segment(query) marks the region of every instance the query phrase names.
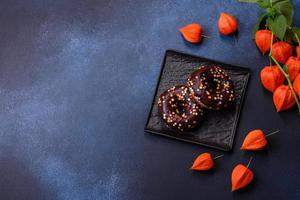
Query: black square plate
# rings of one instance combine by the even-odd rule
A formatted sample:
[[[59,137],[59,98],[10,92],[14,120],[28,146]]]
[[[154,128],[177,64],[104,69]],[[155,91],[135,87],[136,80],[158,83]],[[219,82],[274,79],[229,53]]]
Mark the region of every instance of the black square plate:
[[[231,150],[237,126],[242,105],[250,75],[249,69],[231,65],[192,55],[187,54],[172,50],[167,50],[162,64],[161,71],[151,108],[145,128],[145,131],[192,143],[194,143],[222,150],[227,151]],[[227,71],[227,72],[231,77],[234,83],[236,92],[236,107],[229,111],[208,111],[206,114],[206,118],[200,126],[194,130],[183,133],[167,128],[159,115],[157,107],[157,102],[159,95],[169,88],[175,85],[184,84],[192,72],[198,68],[201,64],[210,65],[218,65]]]

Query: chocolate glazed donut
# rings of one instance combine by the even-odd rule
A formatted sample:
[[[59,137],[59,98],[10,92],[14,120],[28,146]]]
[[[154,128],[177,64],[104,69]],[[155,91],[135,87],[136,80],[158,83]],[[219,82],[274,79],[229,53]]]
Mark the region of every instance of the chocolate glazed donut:
[[[228,109],[232,108],[235,102],[235,92],[233,83],[230,77],[224,70],[217,66],[201,66],[200,68],[192,73],[188,81],[188,85],[190,90],[198,104],[206,108],[215,110]]]
[[[197,104],[195,100],[193,99],[188,87],[183,85],[179,85],[171,88],[161,94],[158,100],[158,111],[162,116],[163,120],[168,127],[182,131],[192,129],[201,122],[203,118],[204,112],[203,108]]]

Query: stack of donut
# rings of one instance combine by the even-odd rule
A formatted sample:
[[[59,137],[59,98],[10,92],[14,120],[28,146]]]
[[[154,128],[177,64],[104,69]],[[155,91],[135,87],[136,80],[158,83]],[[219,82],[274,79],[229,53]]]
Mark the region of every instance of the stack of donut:
[[[227,110],[233,107],[235,100],[235,92],[233,83],[230,77],[223,69],[218,66],[201,66],[191,74],[186,84],[174,86],[170,88],[161,94],[158,100],[158,111],[161,115],[167,127],[179,130],[180,131],[186,131],[194,128],[202,122],[204,117],[205,110]]]

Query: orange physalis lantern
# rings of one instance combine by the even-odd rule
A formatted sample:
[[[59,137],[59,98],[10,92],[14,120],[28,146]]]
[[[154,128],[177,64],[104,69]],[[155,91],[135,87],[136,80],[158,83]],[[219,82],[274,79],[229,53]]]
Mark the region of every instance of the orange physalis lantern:
[[[263,55],[268,51],[269,51],[271,45],[271,41],[272,35],[271,31],[267,30],[260,30],[256,32],[255,37],[255,42],[257,46]]]
[[[267,143],[267,141],[265,137],[265,135],[262,130],[258,129],[256,130],[250,131],[245,138],[243,143],[241,149],[246,150],[260,150],[266,147]]]
[[[298,74],[295,79],[293,83],[293,87],[298,96],[300,97],[300,74]]]
[[[241,147],[242,150],[251,150],[253,151],[260,150],[264,149],[267,145],[268,141],[267,143],[266,137],[270,136],[280,131],[278,130],[273,132],[268,134],[269,135],[265,135],[263,131],[259,129],[255,129],[255,130],[250,131],[246,136]]]
[[[281,41],[277,42],[272,45],[272,56],[280,63],[284,64],[291,55],[292,57],[292,52],[293,48],[292,47],[289,43]]]
[[[297,45],[296,50],[297,57],[300,57],[300,46],[298,46]]]
[[[278,87],[273,94],[273,101],[277,111],[278,112],[285,110],[287,110],[294,106],[295,102],[295,100],[292,93],[291,89],[286,85],[282,85]]]
[[[245,187],[249,184],[250,184],[254,177],[254,175],[252,171],[248,168],[252,159],[252,157],[251,157],[249,162],[247,166],[242,165],[244,164],[239,164],[233,168],[231,179],[232,185],[232,192]]]
[[[272,92],[274,92],[276,88],[283,84],[285,78],[283,74],[277,66],[265,66],[261,71],[260,75],[261,81],[264,87],[268,90]]]
[[[193,43],[197,43],[201,41],[202,37],[202,26],[199,24],[193,23],[181,28],[180,31],[184,38],[189,42]]]
[[[221,34],[228,35],[233,33],[237,31],[238,25],[238,23],[235,17],[227,13],[223,12],[221,12],[218,23],[218,27]]]
[[[290,76],[291,81],[293,81],[300,72],[300,57],[294,57],[293,56],[289,57],[289,58],[285,64],[288,68],[288,72]]]
[[[203,153],[199,155],[195,160],[191,168],[191,170],[194,170],[203,171],[211,169],[214,165],[214,162],[212,157],[210,153]]]

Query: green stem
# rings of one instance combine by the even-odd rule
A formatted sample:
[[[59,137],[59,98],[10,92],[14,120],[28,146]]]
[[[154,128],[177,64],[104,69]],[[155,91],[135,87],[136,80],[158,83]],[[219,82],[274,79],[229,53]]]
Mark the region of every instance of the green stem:
[[[296,102],[298,109],[298,114],[300,114],[300,103],[298,98],[295,92],[291,81],[288,73],[285,72],[277,61],[272,55],[272,51],[273,37],[273,33],[272,31],[271,39],[271,43],[269,55],[269,58],[275,62],[277,66],[284,75],[287,80],[288,84],[288,85],[290,88],[293,96]]]
[[[281,131],[279,130],[272,132],[264,136],[267,137],[268,137]]]
[[[213,160],[223,157],[224,155],[223,154],[218,156],[217,156],[213,158]]]
[[[269,62],[271,67],[273,63],[272,64],[272,59],[270,57],[269,55]]]
[[[250,165],[253,158],[252,156],[251,156],[249,161],[247,165],[247,167],[248,169]]]
[[[272,51],[273,37],[273,32],[270,33],[272,33],[271,36],[270,51],[269,52],[269,61],[271,67],[273,65],[272,60],[270,56],[272,55]],[[272,0],[271,1],[272,3]]]
[[[270,48],[269,57],[272,56],[272,50],[273,38],[274,34],[273,36],[273,32],[271,32],[271,39]]]
[[[210,36],[204,35],[200,35],[203,37],[208,38],[212,38]]]
[[[276,59],[272,56],[269,57],[275,62],[275,63],[283,74],[284,74],[285,78],[288,78],[289,80],[289,74],[284,71]]]
[[[292,94],[296,102],[298,109],[298,114],[300,114],[300,103],[298,98],[295,92],[291,81],[289,77],[289,74],[285,72],[277,61],[278,60],[274,59],[275,58],[271,56],[273,55],[270,56],[271,58],[276,64],[280,70],[284,75],[288,82],[288,86],[290,87]]]

